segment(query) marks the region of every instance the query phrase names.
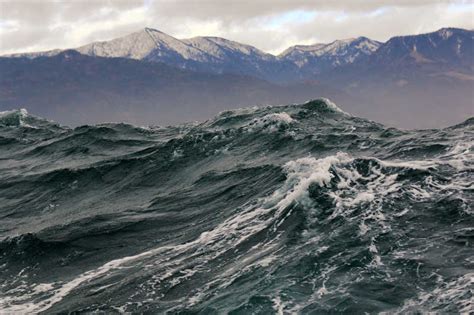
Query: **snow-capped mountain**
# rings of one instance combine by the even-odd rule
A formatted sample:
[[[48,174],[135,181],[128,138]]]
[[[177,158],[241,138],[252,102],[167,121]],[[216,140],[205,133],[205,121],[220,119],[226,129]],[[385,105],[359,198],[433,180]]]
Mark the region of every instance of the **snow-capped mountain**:
[[[324,78],[326,82],[341,88],[362,91],[364,86],[371,89],[377,86],[377,92],[393,86],[416,89],[421,83],[428,85],[433,85],[435,80],[436,85],[448,85],[459,86],[474,83],[474,31],[454,28],[444,28],[434,32],[416,35],[394,37],[383,44],[367,58],[363,58],[356,62],[339,67],[333,71],[325,73]],[[418,91],[425,91],[424,87]]]
[[[384,68],[391,67],[397,71],[400,65],[416,63],[424,66],[444,64],[448,70],[451,66],[472,68],[473,42],[473,31],[451,28],[445,28],[432,33],[410,36],[395,37],[384,43],[362,37],[335,41],[329,44],[299,45],[290,47],[278,56],[266,53],[252,46],[217,37],[196,37],[188,39],[178,39],[154,29],[146,28],[136,32],[116,39],[89,44],[73,49],[85,55],[101,57],[119,57],[154,62],[162,62],[171,66],[200,72],[241,74],[260,78],[279,83],[288,83],[309,79],[317,79],[336,69],[340,72],[351,72],[353,68]],[[8,55],[8,57],[21,57],[34,58],[42,56],[50,57],[64,51],[58,49],[49,51]]]
[[[179,66],[184,67],[188,61],[207,62],[212,61],[209,55],[201,50],[194,48],[171,36],[157,30],[146,28],[145,29],[113,40],[93,43],[75,49],[80,53],[91,56],[108,57],[119,57],[168,63],[173,63]]]
[[[317,74],[344,65],[353,63],[364,57],[372,54],[380,47],[381,43],[377,41],[364,37],[360,37],[343,40],[337,40],[329,44],[299,45],[290,47],[278,56],[283,60],[292,61],[301,69],[309,74]]]
[[[74,49],[81,53],[89,56],[106,57],[119,57],[163,63],[183,69],[215,73],[233,73],[253,76],[275,82],[292,82],[303,79],[310,75],[357,60],[361,56],[369,54],[378,47],[379,43],[363,37],[350,40],[341,40],[328,44],[318,44],[310,46],[295,46],[288,49],[279,56],[266,53],[252,46],[217,37],[197,37],[181,40],[154,29],[147,28],[122,37],[107,41],[95,42]],[[35,58],[41,56],[54,56],[63,50],[54,50],[45,52],[10,55],[14,57],[22,57]]]
[[[205,52],[219,60],[224,61],[229,60],[227,59],[237,57],[251,60],[258,56],[258,59],[273,61],[275,60],[275,56],[264,52],[252,46],[244,44],[218,37],[196,37],[182,40],[183,43]]]
[[[205,71],[211,71],[217,73],[230,73],[248,75],[266,79],[270,81],[282,82],[300,79],[299,71],[293,63],[281,60],[272,54],[266,53],[252,46],[217,37],[196,37],[182,40],[182,42],[205,53],[208,57],[209,62],[193,66],[198,70]]]
[[[320,80],[322,76],[334,70],[351,72],[354,67],[358,69],[367,67],[384,68],[391,67],[397,71],[401,64],[421,64],[425,67],[431,65],[444,63],[448,69],[454,64],[458,67],[472,67],[473,31],[450,28],[445,28],[432,33],[410,36],[395,37],[384,43],[362,37],[335,41],[329,44],[299,45],[288,48],[278,56],[266,53],[252,46],[217,37],[196,37],[188,39],[179,39],[154,29],[146,28],[137,32],[111,40],[92,43],[73,49],[83,54],[100,57],[119,57],[154,62],[161,62],[177,68],[210,73],[228,73],[252,76],[278,83],[289,83],[302,80]],[[51,57],[63,51],[57,49],[52,51],[11,55],[8,57],[23,57],[34,58],[42,56]]]
[[[181,40],[154,29],[146,28],[144,30],[119,38],[110,41],[98,42],[90,44],[77,48],[79,52],[90,56],[111,57],[122,57],[155,62],[162,62],[183,69],[215,73],[230,73],[248,75],[275,81],[281,81],[298,78],[297,69],[292,63],[281,61],[275,56],[263,52],[252,46],[216,37],[198,37]]]
[[[293,81],[300,79],[299,69],[291,62],[282,60],[275,56],[264,52],[252,46],[217,37],[197,37],[181,40],[154,29],[146,28],[137,32],[108,41],[95,42],[73,49],[85,55],[100,57],[118,57],[155,62],[161,62],[179,68],[203,72],[220,73],[229,73],[253,76],[275,82]],[[13,57],[23,57],[34,58],[42,56],[53,56],[58,54],[63,50],[54,50],[45,52],[9,55]]]
[[[392,38],[381,46],[371,58],[372,65],[401,67],[399,65],[410,65],[414,64],[423,65],[439,65],[443,64],[449,67],[457,67],[464,68],[473,66],[474,52],[474,31],[454,28],[443,28],[435,32],[424,34],[408,36],[398,36]]]

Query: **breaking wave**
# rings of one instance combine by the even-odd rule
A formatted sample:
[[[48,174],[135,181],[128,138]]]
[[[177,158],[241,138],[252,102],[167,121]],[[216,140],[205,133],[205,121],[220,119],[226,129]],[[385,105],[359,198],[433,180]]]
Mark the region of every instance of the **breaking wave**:
[[[363,313],[472,312],[474,307],[472,302],[474,171],[474,124],[472,119],[450,128],[435,130],[401,131],[349,115],[328,100],[321,99],[298,105],[245,109],[223,112],[213,119],[198,124],[153,128],[141,128],[124,124],[106,124],[69,129],[18,110],[0,113],[0,221],[0,311],[8,313],[108,312],[275,314],[294,313]]]

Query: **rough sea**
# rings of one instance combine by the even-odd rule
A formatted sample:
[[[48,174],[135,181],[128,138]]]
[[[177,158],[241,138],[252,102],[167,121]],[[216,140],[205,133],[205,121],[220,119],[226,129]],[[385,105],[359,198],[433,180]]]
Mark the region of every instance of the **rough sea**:
[[[392,128],[345,113],[328,100],[320,99],[305,104],[242,109],[224,112],[205,122],[166,127],[140,127],[119,123],[69,128],[29,114],[24,109],[0,113],[0,313],[25,314],[137,313],[158,314],[357,314],[385,312],[391,314],[424,313],[474,313],[474,117],[445,129],[405,131]]]

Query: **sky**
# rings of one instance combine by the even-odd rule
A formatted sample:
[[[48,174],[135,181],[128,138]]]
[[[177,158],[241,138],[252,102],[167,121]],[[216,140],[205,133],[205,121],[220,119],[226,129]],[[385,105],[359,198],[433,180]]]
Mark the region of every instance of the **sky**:
[[[455,27],[474,29],[474,0],[444,1],[406,0],[311,0],[202,0],[198,1],[188,0],[0,0],[0,54],[39,51],[60,48],[74,48],[94,41],[105,40],[120,37],[147,27],[157,29],[177,38],[187,38],[197,36],[217,36],[252,45],[264,51],[276,54],[293,45],[302,44],[326,43],[334,40],[363,36],[384,42],[393,36],[424,33],[434,31],[443,27]]]

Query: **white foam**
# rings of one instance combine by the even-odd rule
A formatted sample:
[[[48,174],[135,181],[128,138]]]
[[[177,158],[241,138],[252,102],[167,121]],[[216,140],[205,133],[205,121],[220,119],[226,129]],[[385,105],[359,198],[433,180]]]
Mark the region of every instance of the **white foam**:
[[[3,118],[10,116],[18,115],[19,123],[20,126],[29,127],[23,120],[28,114],[27,110],[23,108],[22,108],[18,110],[12,110],[4,111],[0,112],[0,119]]]
[[[274,311],[275,309],[276,314],[281,315],[285,314],[284,313],[284,304],[283,304],[281,299],[280,296],[277,296],[272,299],[273,305]]]
[[[183,153],[182,150],[174,150],[172,154],[172,158],[173,160],[176,159],[183,157]]]
[[[273,113],[265,115],[266,116],[256,118],[249,123],[245,128],[249,131],[253,131],[257,129],[264,131],[270,132],[274,132],[278,130],[282,125],[287,126],[296,121],[288,113],[284,112],[280,112],[278,113]]]
[[[89,271],[82,274],[67,283],[42,283],[33,285],[31,293],[19,297],[17,296],[5,296],[0,298],[0,306],[1,310],[7,313],[40,313],[50,308],[51,306],[60,301],[73,290],[82,284],[88,281],[99,277],[106,274],[112,270],[118,268],[124,264],[152,254],[155,252],[153,251],[148,251],[140,254],[114,260],[113,260],[94,270]],[[48,297],[43,299],[39,302],[34,303],[34,299],[41,293],[47,293]],[[26,300],[30,300],[31,301],[19,304],[18,303]]]
[[[1,118],[14,114],[19,113],[20,115],[20,116],[24,117],[29,114],[28,113],[26,109],[22,108],[18,110],[14,110],[0,111],[0,118]]]
[[[329,292],[325,286],[325,285],[324,281],[322,287],[321,287],[315,292],[317,293],[319,297],[323,297],[321,296],[328,294]]]
[[[279,112],[281,113],[275,113],[264,116],[263,119],[275,121],[284,123],[289,124],[295,121],[288,113],[284,112]]]
[[[331,184],[331,180],[337,175],[339,183],[336,187],[332,187],[328,195],[334,201],[334,210],[328,220],[340,216],[347,217],[362,204],[368,205],[363,213],[355,218],[360,221],[360,235],[364,235],[372,229],[367,223],[373,221],[385,231],[389,229],[388,221],[391,217],[386,217],[381,208],[380,202],[390,194],[399,193],[402,185],[397,179],[397,174],[388,175],[384,169],[388,167],[411,168],[417,169],[423,163],[383,161],[372,158],[364,158],[372,163],[367,175],[361,175],[353,165],[354,158],[345,153],[340,152],[334,155],[321,158],[307,157],[288,162],[282,167],[287,175],[284,183],[269,196],[248,204],[214,228],[200,234],[196,239],[186,243],[155,248],[139,254],[110,261],[96,269],[84,273],[69,281],[59,283],[34,285],[30,295],[3,297],[0,301],[0,307],[6,312],[25,312],[32,313],[45,311],[81,285],[123,268],[140,265],[144,268],[153,268],[154,274],[148,285],[154,286],[159,279],[179,283],[205,267],[207,262],[223,254],[230,248],[234,248],[254,235],[269,227],[277,229],[292,212],[284,211],[295,202],[308,209],[312,209],[313,202],[309,195],[309,189],[312,184],[327,188]],[[270,242],[261,247],[252,249],[241,260],[241,265],[233,265],[220,273],[219,277],[210,281],[186,300],[188,304],[194,304],[206,297],[206,290],[219,290],[229,285],[250,266],[269,267],[278,257],[272,254],[274,244]],[[374,255],[373,266],[381,266],[382,262],[373,241],[369,249]],[[415,198],[421,189],[405,190]],[[440,191],[441,184],[433,183],[433,194]],[[35,302],[42,293],[44,297],[41,301]],[[199,263],[189,264],[195,258]],[[179,278],[173,278],[175,274],[181,274]],[[464,155],[466,150],[457,150]],[[314,243],[318,242],[319,238],[314,238]],[[282,121],[289,121],[285,116]],[[403,215],[403,212],[392,216]]]
[[[258,261],[258,265],[265,268],[266,267],[270,266],[278,257],[273,255],[274,256],[269,256],[262,259]]]
[[[333,102],[327,98],[321,98],[321,100],[323,100],[329,108],[336,112],[338,112],[348,116],[352,116],[350,114],[344,111],[340,108]]]
[[[352,205],[356,205],[362,203],[372,202],[375,198],[375,196],[373,193],[367,192],[361,192],[353,199],[351,203]]]
[[[396,314],[402,314],[411,313],[414,311],[423,313],[436,309],[443,313],[444,313],[443,308],[448,306],[451,307],[451,313],[454,306],[457,310],[456,313],[463,314],[471,314],[474,309],[474,300],[472,296],[472,289],[474,286],[474,273],[471,272],[454,279],[444,282],[441,277],[438,279],[439,285],[430,291],[425,291],[419,294],[417,298],[407,300],[401,308],[396,311]]]

